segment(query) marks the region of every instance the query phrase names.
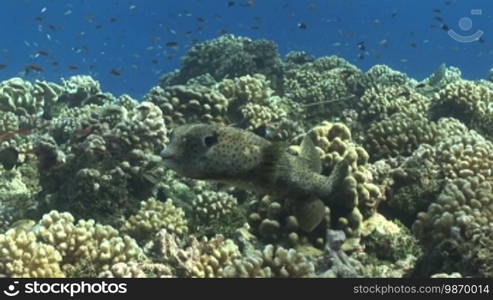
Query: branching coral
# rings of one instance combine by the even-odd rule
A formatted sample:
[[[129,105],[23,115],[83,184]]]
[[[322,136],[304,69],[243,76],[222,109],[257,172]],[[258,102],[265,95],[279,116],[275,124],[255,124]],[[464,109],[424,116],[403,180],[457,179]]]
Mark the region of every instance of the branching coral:
[[[415,91],[415,89],[408,85],[394,84],[390,84],[379,84],[370,88],[365,90],[358,105],[361,112],[359,115],[361,119],[366,123],[368,122],[381,120],[397,112],[414,113],[421,113],[426,112],[430,104],[431,100]]]
[[[72,76],[68,79],[62,79],[62,85],[64,89],[64,93],[60,97],[58,101],[59,103],[68,105],[69,107],[82,106],[90,104],[102,105],[106,103],[114,102],[114,98],[111,94],[102,92],[98,81],[94,80],[91,76],[81,75],[75,75],[77,76]]]
[[[123,262],[127,263],[143,261],[146,259],[142,250],[140,249],[135,240],[126,235],[121,235],[117,230],[110,226],[96,223],[92,220],[79,220],[76,224],[72,215],[68,213],[59,213],[56,210],[44,215],[35,231],[38,238],[43,242],[54,247],[60,254],[62,258],[61,266],[64,271],[74,275],[81,274],[88,264],[94,270],[95,274],[107,270],[116,263]]]
[[[475,129],[489,136],[493,135],[490,128],[493,123],[493,90],[487,86],[479,83],[465,80],[458,80],[447,85],[436,94],[434,99],[434,103],[432,107],[432,117],[437,118],[445,116],[448,117],[454,117],[462,121],[472,129]]]
[[[197,214],[203,220],[211,220],[223,218],[229,214],[232,214],[235,209],[238,205],[237,199],[232,195],[225,192],[205,191],[203,193],[199,194],[193,204],[194,210]]]
[[[253,230],[263,238],[269,241],[283,242],[289,245],[294,246],[310,243],[316,247],[324,246],[325,228],[337,228],[342,229],[353,239],[349,243],[356,242],[360,232],[362,221],[374,213],[382,195],[378,187],[372,183],[371,173],[368,169],[368,155],[363,148],[355,146],[351,140],[351,133],[347,127],[340,123],[324,122],[318,126],[314,127],[309,133],[317,148],[323,163],[323,174],[329,175],[337,163],[345,160],[350,166],[350,174],[344,179],[341,188],[337,189],[328,201],[324,211],[325,216],[323,221],[316,230],[308,234],[300,228],[299,221],[294,215],[293,210],[296,204],[293,199],[278,199],[268,196],[249,202],[249,222]],[[289,148],[290,152],[296,155],[300,152],[300,146],[294,145]]]
[[[41,181],[44,189],[43,195],[44,205],[49,209],[56,208],[72,211],[77,217],[94,218],[103,218],[111,224],[116,224],[119,215],[130,212],[136,208],[140,200],[144,200],[151,196],[152,191],[157,182],[157,178],[164,176],[164,167],[160,165],[160,160],[156,153],[162,149],[167,140],[167,131],[160,109],[155,105],[149,102],[142,102],[131,111],[127,111],[123,106],[105,105],[91,110],[87,113],[86,118],[77,123],[88,126],[83,128],[77,128],[72,131],[73,126],[64,127],[65,134],[71,137],[67,140],[63,140],[61,145],[54,144],[50,153],[63,152],[66,159],[63,164],[42,173]],[[93,198],[89,203],[88,198]]]
[[[364,77],[359,77],[358,85],[366,89],[380,85],[409,85],[412,81],[405,74],[398,71],[394,70],[389,67],[385,65],[375,65],[366,72]]]
[[[472,176],[467,178],[458,178],[448,183],[440,194],[435,202],[431,204],[426,212],[418,214],[418,218],[413,225],[413,230],[421,241],[426,245],[431,246],[436,245],[447,238],[462,238],[466,240],[471,238],[473,232],[479,228],[491,226],[493,222],[493,185],[490,181],[486,181],[477,176]]]
[[[170,233],[165,230],[161,230],[156,237],[156,243],[155,247],[160,256],[160,260],[171,266],[175,269],[176,276],[183,277],[191,277],[206,278],[223,277],[224,268],[231,264],[233,259],[238,258],[240,254],[238,247],[232,240],[226,239],[221,235],[217,235],[209,239],[205,237],[198,239],[192,235],[187,239],[181,239],[175,235]]]
[[[348,189],[345,193],[341,194],[349,198],[340,201],[346,201],[347,208],[352,208],[357,207],[365,217],[372,215],[375,211],[378,204],[382,197],[378,187],[371,182],[372,178],[371,173],[368,169],[368,164],[369,156],[365,149],[356,145],[352,142],[350,130],[344,125],[340,123],[333,123],[325,121],[312,129],[309,133],[312,137],[321,154],[321,158],[324,165],[325,170],[331,170],[338,161],[345,160],[351,165],[351,175],[346,179],[348,186],[355,186],[355,192]],[[296,147],[291,149],[296,151]]]
[[[41,81],[37,81],[33,84],[20,78],[16,77],[0,83],[0,109],[3,111],[11,111],[18,115],[30,115],[28,114],[40,115],[44,113],[47,108],[46,107],[55,103],[62,92],[63,88],[55,84]]]
[[[208,122],[225,123],[226,113],[229,105],[229,101],[224,95],[212,88],[196,84],[190,85],[177,85],[164,88],[157,86],[151,89],[145,97],[146,100],[155,104],[163,111],[165,123],[174,126],[196,121]]]
[[[141,202],[141,207],[137,214],[129,217],[123,225],[121,230],[140,240],[145,240],[153,237],[156,233],[162,229],[165,229],[169,232],[180,236],[188,232],[187,222],[183,210],[174,206],[172,200],[169,199],[165,202],[161,202],[153,198],[148,199],[148,200]]]
[[[228,113],[229,120],[237,122],[246,122],[250,129],[255,129],[262,125],[269,124],[280,121],[287,118],[289,110],[296,111],[295,105],[289,100],[275,95],[274,91],[270,87],[270,83],[263,74],[256,74],[253,76],[248,75],[232,79],[226,79],[220,82],[216,87],[230,102],[230,107]]]
[[[10,277],[66,277],[61,268],[62,256],[54,247],[37,241],[36,236],[33,232],[28,232],[22,229],[11,229],[4,234],[0,234],[0,246],[2,259],[0,259],[0,274]]]
[[[233,260],[233,263],[224,270],[225,277],[243,277],[241,278],[256,277],[268,278],[275,277],[286,278],[315,277],[315,269],[313,263],[294,249],[286,249],[282,247],[276,246],[270,244],[264,247],[262,251],[256,250],[245,254],[242,258]]]
[[[169,278],[173,276],[172,269],[168,266],[164,264],[150,263],[137,263],[133,262],[129,263],[125,263],[121,262],[113,265],[109,270],[101,272],[97,277],[104,278],[165,278]]]
[[[184,57],[182,68],[174,76],[161,78],[161,86],[167,86],[175,84],[183,84],[190,79],[197,76],[208,73],[218,81],[228,77],[237,77],[249,74],[261,73],[266,76],[276,90],[280,87],[282,71],[281,61],[277,52],[277,46],[272,42],[265,40],[253,40],[243,37],[238,37],[228,34],[215,39],[194,45]]]
[[[353,80],[357,75],[361,73],[357,68],[340,58],[333,56],[320,58],[314,61],[299,65],[287,70],[284,81],[284,89],[288,98],[292,99],[306,107],[306,113],[312,118],[325,120],[334,117],[339,116],[344,107],[350,102],[356,92]]]
[[[425,117],[417,113],[397,113],[371,125],[366,134],[364,143],[366,147],[371,154],[372,159],[378,159],[382,158],[395,157],[400,155],[405,156],[412,154],[421,144],[435,144],[441,137],[441,132],[435,122],[430,121]]]

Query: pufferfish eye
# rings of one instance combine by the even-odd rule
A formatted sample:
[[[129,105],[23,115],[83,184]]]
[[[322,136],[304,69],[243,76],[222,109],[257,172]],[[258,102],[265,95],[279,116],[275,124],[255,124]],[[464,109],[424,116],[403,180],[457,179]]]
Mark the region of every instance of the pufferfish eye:
[[[206,136],[203,141],[204,145],[209,148],[218,143],[218,139],[216,135],[209,135],[211,136]]]

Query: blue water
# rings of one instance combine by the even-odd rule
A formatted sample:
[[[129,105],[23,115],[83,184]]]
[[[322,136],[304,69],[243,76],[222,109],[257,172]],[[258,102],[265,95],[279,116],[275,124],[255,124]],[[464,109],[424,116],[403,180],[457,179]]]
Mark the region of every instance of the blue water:
[[[99,80],[104,91],[109,91],[117,96],[125,92],[139,99],[159,80],[159,76],[180,66],[180,59],[195,41],[201,41],[217,37],[224,31],[256,39],[265,38],[276,42],[282,55],[292,50],[302,50],[317,56],[337,54],[365,70],[375,64],[386,64],[420,80],[432,72],[443,62],[461,68],[464,77],[472,79],[485,78],[493,64],[493,2],[485,0],[472,1],[350,0],[312,1],[296,0],[231,1],[215,0],[26,0],[2,0],[0,6],[0,64],[5,66],[0,71],[0,81],[19,75],[31,80],[40,79],[58,82],[59,78],[79,74],[88,74]],[[468,36],[479,30],[485,31],[480,42],[461,43],[453,39],[440,27],[443,23],[462,36]],[[25,71],[26,66],[32,64],[41,67],[42,72]],[[472,21],[468,29],[466,23],[458,24],[462,17]],[[481,15],[471,14],[471,9],[481,9]],[[165,46],[170,42],[177,42],[177,47]],[[365,47],[357,47],[362,41]],[[228,1],[235,4],[228,7]],[[443,18],[442,22],[433,17]]]

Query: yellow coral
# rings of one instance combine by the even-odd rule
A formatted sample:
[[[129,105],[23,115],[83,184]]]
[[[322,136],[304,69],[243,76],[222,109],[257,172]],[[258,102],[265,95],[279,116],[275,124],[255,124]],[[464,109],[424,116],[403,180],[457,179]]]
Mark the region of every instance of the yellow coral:
[[[173,202],[170,198],[165,202],[161,202],[153,198],[148,199],[148,200],[141,202],[141,206],[137,214],[132,216],[126,221],[122,227],[122,230],[137,238],[146,239],[151,237],[161,229],[166,229],[170,232],[181,235],[188,232],[187,221],[183,210],[174,206]]]
[[[209,239],[205,237],[198,239],[194,236],[191,236],[187,239],[183,239],[163,229],[157,235],[157,247],[163,260],[177,269],[178,276],[202,278],[208,278],[223,277],[224,268],[230,265],[234,259],[238,258],[240,254],[238,247],[232,240],[226,239],[221,235],[216,235]]]
[[[22,229],[10,229],[4,234],[0,234],[0,248],[2,260],[0,258],[0,274],[10,277],[65,277],[60,265],[62,258],[60,254],[54,247],[37,241],[36,236],[33,232],[29,232]]]
[[[273,277],[289,278],[310,277],[315,277],[315,267],[309,260],[294,249],[286,249],[282,247],[277,247],[273,245],[267,245],[262,251],[256,250],[245,254],[244,257],[234,260],[233,263],[225,268],[224,273],[225,277],[239,277],[243,278],[254,277],[268,278]]]
[[[124,262],[139,261],[145,258],[143,252],[138,246],[135,240],[126,235],[121,235],[117,230],[110,226],[98,224],[93,220],[79,220],[75,225],[73,216],[68,213],[61,213],[53,211],[48,214],[44,215],[40,223],[36,233],[39,239],[52,246],[59,251],[63,259],[62,264],[64,270],[71,270],[79,268],[78,263],[89,263],[98,272],[106,270],[118,262]]]

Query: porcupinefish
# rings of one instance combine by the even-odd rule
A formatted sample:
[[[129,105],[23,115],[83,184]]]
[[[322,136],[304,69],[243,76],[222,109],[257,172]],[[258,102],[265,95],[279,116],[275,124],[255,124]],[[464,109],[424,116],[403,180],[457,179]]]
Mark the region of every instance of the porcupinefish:
[[[310,137],[306,135],[302,143],[299,157],[288,153],[286,145],[278,142],[272,142],[249,131],[227,126],[200,124],[191,124],[177,127],[172,134],[169,145],[161,152],[161,156],[166,166],[183,176],[195,179],[217,181],[267,194],[285,199],[290,199],[293,204],[293,213],[297,217],[300,227],[307,232],[311,232],[320,224],[324,217],[325,209],[324,205],[332,202],[331,196],[342,183],[348,173],[349,165],[344,161],[337,163],[329,177],[321,174],[322,166],[320,158]]]

